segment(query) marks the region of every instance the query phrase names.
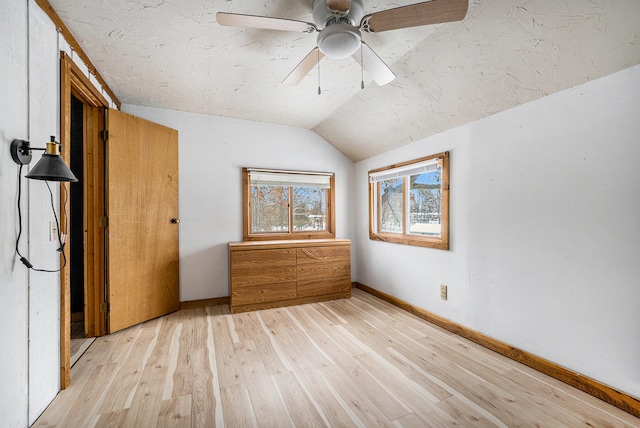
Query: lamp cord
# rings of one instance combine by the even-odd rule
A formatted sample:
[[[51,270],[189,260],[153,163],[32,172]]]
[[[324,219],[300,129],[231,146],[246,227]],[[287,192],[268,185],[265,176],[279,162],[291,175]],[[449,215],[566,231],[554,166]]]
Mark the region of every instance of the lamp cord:
[[[17,180],[18,184],[17,195],[17,202],[18,224],[18,232],[16,240],[16,245],[15,249],[17,254],[23,258],[19,250],[19,242],[21,237],[22,231],[22,217],[20,204],[21,196],[21,183],[22,169],[23,165],[19,165],[18,172]]]
[[[55,209],[53,193],[47,180],[45,182],[49,191],[52,210],[56,223],[58,239],[60,246],[57,251],[61,253],[63,257],[63,264],[58,270],[52,270],[35,268],[28,259],[21,254],[19,248],[19,243],[22,233],[21,197],[22,188],[21,184],[22,170],[23,165],[19,165],[18,172],[18,185],[17,200],[18,222],[19,222],[18,229],[18,234],[16,240],[16,253],[20,256],[20,260],[26,267],[35,271],[52,273],[59,272],[66,266],[67,262],[66,255],[64,251],[64,247],[65,243],[62,242],[62,237],[60,229],[60,224]],[[68,198],[68,191],[64,185],[65,197],[63,207],[66,216],[66,206]]]

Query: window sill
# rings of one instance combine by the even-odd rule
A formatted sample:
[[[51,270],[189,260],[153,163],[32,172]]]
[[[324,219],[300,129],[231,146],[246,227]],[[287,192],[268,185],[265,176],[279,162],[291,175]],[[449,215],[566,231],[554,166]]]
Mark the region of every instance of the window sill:
[[[297,240],[320,239],[331,239],[335,238],[335,234],[327,231],[320,231],[318,232],[309,232],[287,233],[273,233],[253,234],[242,237],[244,241],[260,241],[283,240]]]
[[[370,233],[369,237],[372,240],[407,245],[417,246],[442,250],[449,250],[449,245],[448,240],[441,238],[420,237],[407,235],[396,234]]]

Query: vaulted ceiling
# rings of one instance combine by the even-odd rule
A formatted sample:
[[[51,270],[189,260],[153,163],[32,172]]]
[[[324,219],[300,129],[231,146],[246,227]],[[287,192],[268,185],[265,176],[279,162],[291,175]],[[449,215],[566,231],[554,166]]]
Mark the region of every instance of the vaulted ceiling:
[[[351,159],[357,161],[640,63],[640,0],[470,0],[468,13],[463,21],[362,35],[366,41],[398,77],[382,88],[365,76],[365,89],[361,89],[361,67],[350,58],[342,60],[322,59],[319,72],[314,68],[298,86],[282,86],[281,82],[316,44],[316,35],[269,30],[223,27],[216,23],[216,11],[279,17],[311,22],[311,0],[48,0],[122,103],[222,116],[308,128],[316,132]],[[364,0],[365,13],[411,4],[416,0]],[[318,95],[319,82],[323,92]]]

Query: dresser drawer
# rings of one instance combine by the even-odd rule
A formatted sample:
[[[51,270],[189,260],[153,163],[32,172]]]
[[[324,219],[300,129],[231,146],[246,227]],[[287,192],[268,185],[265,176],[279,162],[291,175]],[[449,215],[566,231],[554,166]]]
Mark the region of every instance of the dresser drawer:
[[[295,249],[271,249],[267,250],[241,251],[231,252],[230,256],[231,262],[230,276],[232,288],[237,287],[292,281],[296,281],[296,253]]]
[[[231,302],[233,306],[237,306],[280,301],[295,298],[297,293],[295,280],[290,282],[245,286],[231,289]]]
[[[346,276],[342,278],[313,280],[303,281],[298,281],[297,286],[297,293],[298,297],[308,297],[326,295],[332,295],[337,294],[350,293],[351,289],[351,282],[350,277]]]
[[[347,246],[335,246],[333,247],[319,247],[299,248],[297,251],[297,277],[298,281],[313,280],[321,278],[343,278],[346,276],[350,277],[350,248]]]

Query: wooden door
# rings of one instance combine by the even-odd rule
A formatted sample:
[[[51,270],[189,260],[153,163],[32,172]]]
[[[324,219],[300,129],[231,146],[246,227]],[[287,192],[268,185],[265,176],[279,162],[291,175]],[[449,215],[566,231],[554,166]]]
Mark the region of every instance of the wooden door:
[[[109,110],[107,117],[108,138],[106,148],[107,276],[108,332],[112,333],[142,322],[179,310],[178,241],[178,131],[114,110]]]

